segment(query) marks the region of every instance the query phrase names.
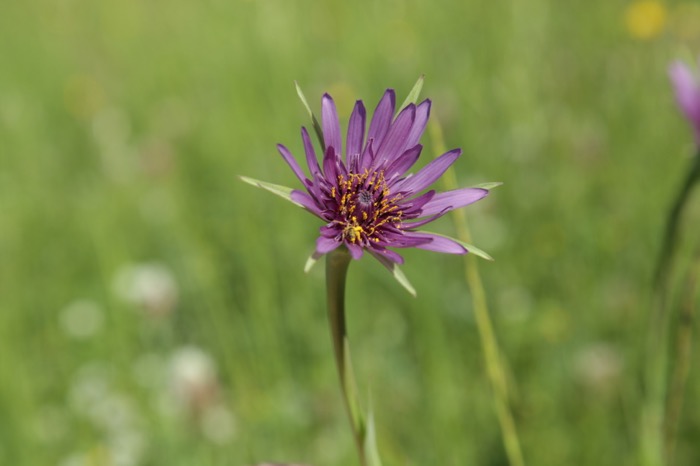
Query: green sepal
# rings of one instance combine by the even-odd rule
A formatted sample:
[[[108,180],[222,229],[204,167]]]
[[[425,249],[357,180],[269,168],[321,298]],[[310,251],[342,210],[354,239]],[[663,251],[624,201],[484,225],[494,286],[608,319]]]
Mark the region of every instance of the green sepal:
[[[310,271],[316,263],[322,256],[315,251],[308,257],[304,267],[304,271],[305,273],[309,273]]]
[[[241,180],[251,185],[264,189],[285,199],[289,201],[298,206],[303,207],[302,205],[296,202],[291,198],[291,194],[294,190],[291,188],[262,181],[247,177],[243,176],[239,176]]]
[[[394,277],[398,282],[402,286],[414,297],[418,296],[415,289],[411,284],[403,272],[400,268],[398,264],[394,263],[389,269]]]
[[[402,286],[415,298],[416,296],[416,290],[411,284],[401,270],[396,262],[391,261],[385,257],[379,252],[371,252],[372,256],[379,261],[380,265],[381,264],[389,270],[396,280]]]
[[[309,115],[312,121],[312,124],[322,149],[325,151],[325,145],[323,133],[322,129],[317,119],[313,113],[300,87],[295,80],[295,84],[296,90],[298,95]]]
[[[493,257],[484,251],[473,245],[456,238],[446,235],[439,233],[432,232],[421,230],[422,233],[425,233],[438,236],[454,241],[462,246],[467,249],[469,253],[490,261],[494,261]]]
[[[423,86],[424,80],[424,75],[421,75],[413,87],[400,107],[397,113],[402,110],[410,104],[416,104]]]
[[[501,182],[486,182],[488,183],[483,183],[472,187],[488,190],[490,190],[500,186],[504,184]]]
[[[394,277],[399,283],[402,286],[414,297],[416,297],[416,292],[414,288],[403,273],[398,265],[394,262],[381,255],[381,253],[374,253],[373,251],[372,255],[385,267],[391,272]]]

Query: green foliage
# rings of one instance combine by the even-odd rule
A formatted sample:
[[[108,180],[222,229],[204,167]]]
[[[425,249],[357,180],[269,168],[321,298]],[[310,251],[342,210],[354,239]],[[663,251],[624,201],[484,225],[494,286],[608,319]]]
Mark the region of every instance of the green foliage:
[[[410,91],[402,104],[397,111],[400,111],[411,103],[416,104],[420,95],[424,82],[424,75],[421,75]]]
[[[674,104],[665,69],[679,48],[700,49],[695,22],[669,23],[662,35],[640,42],[627,34],[621,2],[564,2],[549,0],[440,2],[182,1],[36,1],[3,4],[0,26],[0,465],[117,465],[108,458],[117,451],[144,465],[252,465],[262,461],[307,463],[314,466],[355,464],[355,452],[338,389],[325,309],[322,267],[302,273],[321,221],[240,181],[241,175],[299,189],[298,181],[274,146],[282,142],[304,163],[299,127],[311,124],[293,89],[294,80],[303,84],[310,108],[318,114],[323,91],[333,95],[345,129],[355,99],[363,98],[370,112],[387,86],[406,96],[418,75],[427,76],[421,95],[433,101],[432,116],[440,119],[448,146],[464,149],[455,167],[461,187],[498,179],[505,184],[467,210],[475,243],[498,260],[479,263],[504,360],[508,361],[512,403],[527,465],[635,465],[640,375],[650,285],[667,209],[692,151],[692,136]],[[348,329],[360,391],[370,384],[378,446],[384,465],[497,465],[506,462],[459,257],[409,250],[403,268],[419,295],[412,299],[372,257],[351,264],[348,287]],[[700,371],[690,371],[676,454],[677,464],[698,464]],[[698,225],[697,198],[685,222]],[[432,159],[428,137],[419,166]],[[448,220],[434,228],[454,237]],[[687,16],[671,5],[669,20]],[[687,258],[689,238],[676,251]]]
[[[317,136],[320,147],[323,148],[325,147],[325,143],[322,129],[318,120],[309,105],[303,92],[297,82],[295,80],[295,85],[298,96],[300,99],[310,118],[315,132]]]
[[[241,176],[240,179],[245,182],[249,184],[266,190],[276,195],[297,205],[300,205],[292,200],[291,196],[293,189],[283,186],[254,179],[249,177]]]

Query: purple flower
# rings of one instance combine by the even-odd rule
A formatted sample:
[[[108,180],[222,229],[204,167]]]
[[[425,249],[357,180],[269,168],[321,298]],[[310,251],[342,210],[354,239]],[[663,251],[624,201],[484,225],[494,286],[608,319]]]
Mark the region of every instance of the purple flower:
[[[669,73],[674,89],[678,104],[684,114],[691,124],[693,128],[696,143],[700,148],[700,81],[690,68],[682,62],[676,60],[669,69]]]
[[[405,248],[412,247],[445,253],[464,254],[469,251],[459,242],[441,235],[418,231],[419,227],[435,220],[451,210],[468,205],[486,196],[489,190],[478,188],[464,188],[441,193],[427,189],[460,157],[461,149],[455,149],[445,153],[415,173],[407,173],[419,158],[422,148],[419,142],[429,118],[431,103],[428,99],[418,105],[408,104],[394,119],[395,105],[394,90],[388,89],[376,107],[366,133],[366,112],[362,101],[357,101],[350,117],[346,137],[343,142],[337,111],[333,99],[325,93],[322,100],[322,121],[323,157],[320,165],[307,130],[302,128],[301,133],[310,177],[307,177],[290,151],[279,143],[278,149],[306,190],[291,190],[291,200],[325,221],[316,244],[315,257],[319,257],[342,246],[346,247],[354,259],[359,259],[366,250],[387,266],[403,263],[403,258],[390,248]]]

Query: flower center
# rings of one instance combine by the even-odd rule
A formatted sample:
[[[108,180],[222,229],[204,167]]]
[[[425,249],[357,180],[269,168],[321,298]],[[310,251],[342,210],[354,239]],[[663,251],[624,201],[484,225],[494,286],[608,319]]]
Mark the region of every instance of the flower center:
[[[373,203],[373,198],[372,193],[368,190],[363,189],[358,192],[357,199],[358,203],[362,206],[369,206]]]
[[[337,188],[332,189],[331,196],[335,198],[338,206],[337,217],[334,222],[342,226],[342,239],[353,244],[367,245],[371,241],[376,242],[380,241],[381,228],[390,225],[400,229],[402,212],[396,203],[403,197],[399,195],[392,196],[385,180],[383,171],[371,172],[365,170],[362,174],[351,173],[346,176],[339,174]]]

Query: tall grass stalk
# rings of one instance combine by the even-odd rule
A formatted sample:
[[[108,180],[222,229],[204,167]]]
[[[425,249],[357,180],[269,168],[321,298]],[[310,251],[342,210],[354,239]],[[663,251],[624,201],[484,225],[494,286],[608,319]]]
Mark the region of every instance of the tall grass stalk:
[[[664,449],[668,464],[672,464],[676,441],[677,428],[682,410],[685,388],[690,368],[692,341],[692,328],[700,283],[700,246],[697,246],[693,260],[687,273],[680,304],[680,312],[675,341],[675,359],[669,387],[669,392],[666,404],[666,415],[664,421]]]
[[[507,380],[501,358],[497,340],[491,320],[484,289],[478,267],[477,258],[467,254],[465,258],[465,277],[471,293],[475,318],[479,332],[482,349],[489,379],[493,388],[495,406],[501,430],[505,450],[511,466],[525,466],[517,431],[509,403]],[[472,242],[466,214],[463,209],[454,209],[452,213],[458,239],[468,243]],[[429,128],[431,140],[435,154],[441,154],[446,152],[442,130],[437,120],[433,115]],[[454,169],[450,168],[442,177],[446,190],[459,189]]]

